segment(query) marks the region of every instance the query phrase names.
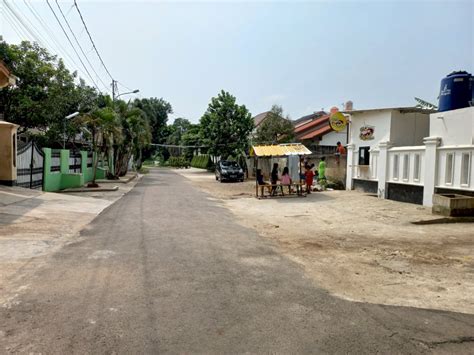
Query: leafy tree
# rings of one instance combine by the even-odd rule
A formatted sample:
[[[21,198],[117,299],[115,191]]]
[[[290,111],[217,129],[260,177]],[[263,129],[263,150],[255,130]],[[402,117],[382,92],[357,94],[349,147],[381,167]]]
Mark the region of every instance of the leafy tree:
[[[213,97],[200,121],[201,128],[200,131],[202,142],[209,147],[209,153],[216,156],[220,156],[225,158],[230,155],[236,156],[247,150],[249,146],[249,135],[255,126],[251,115],[245,106],[236,104],[236,98],[229,93],[222,90],[217,97]]]
[[[182,145],[182,139],[183,135],[187,132],[192,125],[190,121],[184,118],[178,118],[174,120],[173,124],[168,125],[168,135],[165,142],[170,145]],[[176,147],[168,147],[168,152],[169,150],[171,156],[180,156],[182,152],[180,148]]]
[[[20,125],[20,133],[32,128],[43,131],[45,140],[51,145],[62,141],[64,117],[71,113],[79,110],[86,111],[90,110],[97,97],[97,92],[82,81],[76,86],[77,73],[70,73],[62,61],[37,44],[24,41],[17,45],[10,45],[0,40],[0,57],[11,69],[14,75],[18,78],[15,86],[6,88],[0,91],[0,109],[4,114],[4,119]],[[70,122],[66,122],[68,137],[73,134]]]
[[[262,144],[270,144],[285,143],[292,142],[295,136],[294,133],[294,127],[288,115],[286,118],[283,115],[283,111],[282,107],[277,105],[273,105],[267,117],[264,121],[258,128],[256,134],[256,139],[257,143]]]
[[[133,102],[133,106],[138,108],[142,110],[148,120],[151,129],[152,139],[152,143],[163,143],[166,136],[166,124],[168,119],[168,115],[172,114],[173,112],[171,104],[166,101],[162,98],[147,98],[143,99],[137,99]]]

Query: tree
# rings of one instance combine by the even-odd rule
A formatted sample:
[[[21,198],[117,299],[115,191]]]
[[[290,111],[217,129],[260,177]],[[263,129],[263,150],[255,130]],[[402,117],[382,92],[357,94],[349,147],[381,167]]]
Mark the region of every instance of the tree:
[[[182,139],[183,135],[187,132],[192,125],[190,121],[184,118],[178,118],[174,120],[173,124],[168,125],[168,135],[165,140],[166,144],[173,145],[182,145]],[[181,156],[182,150],[178,147],[168,147],[168,152],[169,150],[171,156]]]
[[[43,132],[46,143],[52,146],[59,144],[62,140],[64,117],[73,112],[80,110],[85,112],[91,109],[91,104],[97,99],[97,92],[82,81],[76,86],[77,73],[70,73],[62,61],[37,44],[24,41],[17,45],[10,45],[0,40],[0,57],[18,78],[15,86],[6,88],[0,91],[0,109],[3,109],[4,119],[20,125],[19,133],[25,132],[30,128],[35,128]],[[67,133],[70,137],[73,133],[69,122],[66,122]]]
[[[251,115],[245,106],[236,104],[236,98],[229,93],[222,90],[217,97],[213,97],[200,121],[201,128],[200,133],[203,144],[209,146],[209,154],[226,158],[230,155],[236,156],[248,150],[249,144],[249,135],[255,126]]]
[[[137,99],[133,102],[133,106],[140,109],[144,112],[147,119],[149,123],[151,129],[152,141],[154,143],[163,143],[166,136],[166,124],[168,119],[168,115],[173,113],[171,104],[166,101],[162,98],[159,99],[155,98],[147,98],[143,99]]]
[[[110,137],[116,130],[120,129],[116,118],[116,113],[111,108],[107,107],[105,108],[96,108],[89,112],[78,117],[76,121],[77,122],[87,127],[91,134],[92,147],[95,154],[95,160],[93,166],[93,178],[89,186],[93,187],[97,187],[96,180],[96,175],[99,158],[106,150],[108,145],[106,143],[110,138]]]
[[[115,176],[122,176],[126,174],[128,163],[133,154],[135,166],[141,167],[142,159],[142,152],[151,142],[151,129],[147,118],[144,112],[139,108],[131,106],[123,101],[119,100],[115,102],[115,109],[118,115],[122,128],[123,139],[114,146]]]
[[[273,105],[271,109],[263,123],[258,127],[256,134],[256,139],[257,143],[262,144],[270,144],[287,143],[292,142],[295,136],[294,133],[294,127],[289,117],[284,118],[283,113],[282,107],[277,105]]]

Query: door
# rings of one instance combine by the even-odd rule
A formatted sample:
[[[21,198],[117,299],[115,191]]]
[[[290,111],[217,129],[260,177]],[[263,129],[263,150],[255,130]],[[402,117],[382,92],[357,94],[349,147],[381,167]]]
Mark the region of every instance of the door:
[[[35,189],[42,189],[43,185],[44,154],[35,143],[31,141],[17,150],[17,181],[16,185],[21,187]]]

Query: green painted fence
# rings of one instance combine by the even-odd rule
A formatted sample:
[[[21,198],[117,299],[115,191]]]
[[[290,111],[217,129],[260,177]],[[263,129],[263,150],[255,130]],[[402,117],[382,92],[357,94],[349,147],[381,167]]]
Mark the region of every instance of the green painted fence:
[[[81,173],[69,173],[69,164],[70,150],[60,150],[60,167],[59,171],[52,171],[52,148],[43,148],[44,156],[44,166],[43,189],[45,191],[52,192],[62,190],[68,188],[81,187],[93,180],[93,167],[87,167],[88,156],[86,151],[81,151]],[[107,171],[107,168],[98,167],[96,173],[96,179],[105,179]],[[94,154],[93,163],[96,158]]]

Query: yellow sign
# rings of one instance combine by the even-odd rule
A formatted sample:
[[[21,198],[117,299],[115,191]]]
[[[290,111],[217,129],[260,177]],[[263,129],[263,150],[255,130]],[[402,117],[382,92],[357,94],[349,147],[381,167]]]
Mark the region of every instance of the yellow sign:
[[[334,112],[334,113],[330,115],[329,123],[331,127],[334,131],[339,132],[345,129],[347,125],[347,120],[345,116],[340,112]]]

